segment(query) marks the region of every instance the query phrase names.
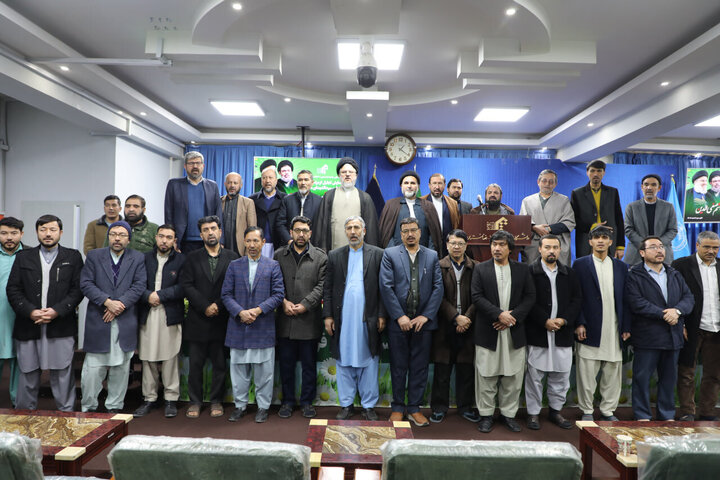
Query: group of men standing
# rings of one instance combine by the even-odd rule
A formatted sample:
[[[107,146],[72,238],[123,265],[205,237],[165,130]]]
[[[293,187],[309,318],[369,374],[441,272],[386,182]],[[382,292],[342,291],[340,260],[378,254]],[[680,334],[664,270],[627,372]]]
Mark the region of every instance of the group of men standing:
[[[277,166],[271,160],[261,165],[260,191],[247,198],[240,195],[243,179],[235,172],[225,176],[226,195],[220,198],[217,183],[203,177],[204,159],[197,151],[185,156],[186,177],[168,182],[163,226],[147,221],[144,199],[138,195],[127,197],[121,217],[119,197],[105,197],[103,217],[87,225],[84,266],[79,252],[59,246],[63,221],[50,215],[37,219],[38,248],[22,248],[22,221],[9,217],[0,221],[0,280],[7,280],[7,302],[0,302],[0,315],[15,314],[13,341],[0,337],[0,357],[10,365],[11,399],[18,408],[36,408],[41,370],[48,369],[58,410],[72,410],[75,400],[71,363],[77,326],[75,309],[84,295],[87,299],[81,410],[96,411],[103,380],[107,377],[107,411],[122,410],[132,355],[136,348],[143,365],[142,384],[144,402],[134,415],[144,416],[157,406],[162,384],[166,418],[176,416],[179,393],[178,356],[183,339],[188,343],[190,365],[188,418],[199,418],[203,401],[203,366],[211,361],[210,416],[222,416],[228,356],[235,408],[228,419],[236,422],[246,414],[251,380],[255,382],[256,422],[267,421],[276,355],[283,386],[279,416],[287,419],[298,405],[304,417],[314,417],[317,345],[324,326],[336,362],[340,420],[353,417],[358,394],[364,419],[377,420],[380,335],[387,327],[393,395],[391,421],[406,417],[419,426],[443,421],[449,409],[450,376],[454,365],[458,413],[487,433],[493,428],[495,408],[499,406],[501,422],[514,432],[521,429],[515,419],[524,383],[529,429],[540,429],[543,385],[546,381],[550,422],[568,429],[571,423],[562,416],[575,351],[579,406],[585,419],[593,419],[593,400],[599,376],[601,418],[613,421],[620,394],[623,341],[634,346],[633,409],[637,420],[651,419],[649,377],[658,372],[658,420],[674,419],[674,389],[677,382],[681,419],[694,419],[694,373],[698,354],[705,363],[698,418],[712,418],[720,387],[720,360],[715,351],[720,340],[720,280],[716,258],[720,240],[710,231],[698,236],[698,254],[672,262],[671,242],[678,230],[672,205],[657,198],[662,179],[652,174],[642,178],[643,198],[628,205],[623,218],[617,190],[601,183],[606,165],[598,160],[587,165],[588,184],[573,191],[570,199],[556,192],[557,174],[543,169],[537,180],[539,192],[524,199],[519,213],[532,217],[532,245],[523,249],[526,264],[511,260],[517,255],[514,237],[501,229],[491,237],[491,259],[480,264],[467,254],[468,235],[459,228],[462,214],[515,214],[502,200],[502,187],[491,183],[477,208],[460,200],[463,182],[453,178],[447,183],[440,173],[429,177],[429,195],[418,197],[420,177],[411,170],[400,176],[401,196],[387,201],[379,218],[369,195],[356,187],[358,164],[346,157],[336,165],[341,185],[321,197],[311,192],[313,172],[299,171],[293,194],[279,191]],[[430,420],[420,412],[431,360],[434,365]],[[570,264],[570,231],[576,229],[576,263]],[[295,363],[301,362],[301,390],[295,392]]]

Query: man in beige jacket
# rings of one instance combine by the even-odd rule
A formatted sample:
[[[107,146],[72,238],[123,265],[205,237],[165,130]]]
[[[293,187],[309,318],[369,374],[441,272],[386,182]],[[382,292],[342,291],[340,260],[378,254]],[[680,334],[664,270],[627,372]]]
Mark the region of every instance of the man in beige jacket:
[[[247,227],[252,226],[257,226],[257,217],[254,202],[250,199],[239,194],[242,187],[242,179],[241,175],[235,172],[231,172],[226,175],[224,183],[227,194],[221,197],[223,216],[224,235],[225,242],[224,247],[237,253],[242,256],[245,252],[244,233]]]

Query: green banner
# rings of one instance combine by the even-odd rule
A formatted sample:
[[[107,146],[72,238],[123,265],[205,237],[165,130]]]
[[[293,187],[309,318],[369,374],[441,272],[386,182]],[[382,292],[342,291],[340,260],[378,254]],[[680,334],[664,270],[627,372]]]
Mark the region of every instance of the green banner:
[[[314,183],[311,191],[321,196],[327,191],[341,185],[337,173],[337,165],[340,158],[305,158],[283,157],[263,157],[255,156],[254,161],[254,193],[262,190],[260,165],[269,160],[274,161],[279,171],[277,189],[288,194],[296,192],[297,188],[296,178],[298,173],[303,170],[308,170],[313,173]]]

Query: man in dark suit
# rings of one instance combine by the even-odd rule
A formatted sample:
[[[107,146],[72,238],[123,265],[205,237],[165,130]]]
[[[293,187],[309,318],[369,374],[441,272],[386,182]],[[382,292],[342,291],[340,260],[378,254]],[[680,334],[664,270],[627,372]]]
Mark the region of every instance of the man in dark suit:
[[[701,421],[716,421],[715,408],[720,392],[720,296],[720,262],[717,257],[720,246],[720,239],[716,233],[711,231],[703,231],[698,235],[696,245],[697,254],[675,260],[672,265],[683,277],[694,296],[695,306],[685,317],[685,333],[686,340],[679,358],[677,388],[679,403],[679,421],[692,421],[696,420],[695,395],[695,373],[698,356],[702,357],[703,368],[697,413]]]
[[[420,245],[421,233],[417,218],[407,217],[400,221],[400,232],[402,244],[385,250],[382,260],[379,277],[381,288],[380,292],[390,320],[389,331],[390,365],[393,395],[391,421],[401,421],[406,411],[409,419],[418,426],[429,426],[429,421],[419,410],[427,382],[429,358],[433,332],[437,327],[437,315],[443,296],[442,278],[436,252]],[[407,406],[405,399],[407,383]]]
[[[136,305],[145,289],[147,278],[143,254],[127,247],[131,240],[131,227],[126,221],[119,221],[110,225],[108,232],[109,247],[89,251],[79,283],[83,293],[89,299],[85,324],[84,349],[86,353],[82,371],[82,412],[92,412],[98,409],[98,396],[102,389],[104,379],[107,374],[107,395],[105,406],[109,413],[118,413],[122,410],[128,383],[130,361],[137,347],[138,333],[138,315]]]
[[[224,413],[222,402],[225,393],[226,355],[224,344],[227,327],[228,313],[221,299],[221,292],[226,271],[231,261],[239,258],[237,253],[221,247],[219,240],[221,236],[220,219],[214,216],[199,219],[199,228],[205,248],[188,253],[181,275],[181,285],[189,304],[187,315],[183,328],[183,338],[188,343],[189,361],[188,389],[190,404],[186,413],[187,418],[199,418],[203,399],[203,371],[206,360],[210,360],[212,367],[212,376],[209,397],[211,405],[210,410],[210,417],[221,417]]]
[[[279,246],[287,245],[290,241],[291,220],[297,216],[303,216],[309,219],[314,225],[315,214],[322,200],[320,196],[310,191],[314,182],[312,171],[307,170],[303,170],[298,173],[297,178],[298,190],[294,193],[288,195],[282,199],[279,211],[276,218],[275,229],[275,234],[279,236]]]
[[[600,225],[591,229],[589,241],[593,254],[575,260],[573,268],[581,285],[583,296],[582,308],[578,317],[575,331],[578,341],[576,348],[576,373],[578,396],[578,406],[582,412],[582,421],[592,421],[594,408],[593,403],[597,382],[598,373],[602,372],[599,391],[601,398],[600,407],[601,419],[605,421],[617,421],[614,412],[618,405],[622,383],[622,342],[630,337],[630,320],[624,304],[624,294],[628,265],[609,255],[609,249],[612,243],[612,233],[608,227]]]
[[[446,415],[450,404],[449,397],[451,372],[455,365],[455,386],[457,414],[472,422],[479,422],[479,417],[474,408],[474,338],[473,324],[476,307],[472,304],[470,288],[473,269],[477,262],[465,255],[468,238],[463,230],[452,230],[447,237],[447,249],[450,254],[439,261],[444,288],[444,295],[438,314],[438,327],[433,333],[431,359],[434,364],[434,370],[431,401],[432,414],[429,420],[434,423],[440,423]]]
[[[491,236],[491,253],[493,258],[475,266],[471,283],[471,296],[475,309],[475,361],[476,401],[481,418],[477,430],[488,434],[493,428],[493,417],[497,396],[502,421],[510,431],[518,432],[522,429],[515,420],[526,362],[525,357],[526,347],[525,320],[535,300],[535,287],[527,265],[509,260],[510,253],[515,247],[514,236],[500,229]]]
[[[75,396],[75,378],[72,366],[74,347],[74,336],[77,332],[77,321],[76,308],[82,299],[80,287],[80,275],[83,263],[80,251],[63,247],[59,243],[62,233],[62,221],[54,215],[43,215],[36,221],[36,231],[40,245],[30,249],[22,249],[17,252],[7,283],[7,298],[16,315],[13,332],[20,373],[15,408],[36,410],[42,370],[49,370],[51,387],[57,410],[74,411]]]
[[[269,259],[273,259],[274,251],[282,245],[281,239],[275,228],[282,201],[286,194],[276,189],[277,181],[277,171],[273,165],[269,165],[261,173],[262,190],[254,193],[249,197],[255,204],[257,220],[257,224],[262,230],[264,234],[264,238],[262,255]]]
[[[192,151],[185,154],[184,161],[184,167],[187,177],[170,179],[166,189],[164,205],[164,223],[171,224],[176,228],[178,241],[178,248],[186,254],[193,250],[203,248],[203,243],[197,225],[198,219],[210,215],[215,215],[222,220],[222,208],[218,186],[213,180],[203,178],[204,164],[204,157],[200,152]],[[223,243],[222,237],[219,242]]]
[[[664,265],[665,247],[659,237],[651,236],[644,239],[640,252],[644,262],[633,266],[628,273],[625,294],[626,301],[632,314],[631,329],[631,343],[634,349],[632,397],[632,408],[636,420],[650,420],[652,416],[650,405],[650,378],[657,371],[657,421],[675,420],[675,402],[674,389],[677,379],[677,366],[679,354],[684,342],[683,333],[684,325],[683,316],[692,311],[694,304],[694,298],[681,274],[669,265]]]
[[[330,337],[330,349],[336,364],[338,396],[341,409],[336,418],[340,420],[347,420],[354,415],[354,398],[359,394],[365,420],[376,421],[378,416],[374,409],[379,399],[378,370],[381,345],[380,334],[385,329],[385,309],[381,300],[378,279],[383,249],[364,243],[365,223],[361,216],[352,216],[345,220],[345,229],[349,245],[329,251],[323,298],[323,314],[326,332]]]
[[[575,257],[579,258],[590,254],[591,250],[588,240],[591,228],[599,224],[606,225],[612,229],[612,238],[613,242],[609,254],[621,260],[624,254],[625,244],[623,213],[617,189],[601,184],[606,170],[606,164],[601,160],[596,160],[587,164],[586,171],[589,181],[586,185],[573,190],[571,196],[571,205],[573,209],[576,223],[575,234]]]
[[[525,380],[525,394],[528,414],[527,427],[534,430],[540,430],[539,414],[542,407],[543,391],[543,379],[547,379],[547,393],[549,409],[549,420],[561,428],[570,429],[574,425],[562,416],[561,410],[565,403],[570,381],[575,322],[581,307],[582,293],[574,271],[568,266],[561,264],[558,260],[561,247],[559,238],[551,233],[541,238],[539,248],[541,257],[530,265],[530,269],[536,292],[536,300],[526,321],[526,331],[528,347],[528,362]]]
[[[460,219],[457,202],[447,195],[444,195],[445,185],[445,178],[441,173],[436,173],[430,176],[428,188],[431,192],[421,198],[430,202],[436,211],[440,226],[441,238],[439,245],[436,246],[436,250],[441,258],[448,254],[444,240],[451,231],[460,227]]]
[[[465,214],[469,214],[472,209],[472,204],[461,200],[461,196],[463,191],[463,185],[462,180],[455,178],[449,180],[447,186],[447,190],[448,196],[457,202],[458,206],[458,211],[460,218]]]

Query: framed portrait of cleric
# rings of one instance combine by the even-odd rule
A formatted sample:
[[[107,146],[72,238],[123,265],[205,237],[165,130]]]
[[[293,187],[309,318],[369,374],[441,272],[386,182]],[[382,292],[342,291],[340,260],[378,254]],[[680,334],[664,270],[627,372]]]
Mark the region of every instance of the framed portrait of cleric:
[[[265,157],[255,156],[254,161],[253,173],[254,183],[253,193],[262,190],[261,177],[262,170],[270,165],[275,166],[278,173],[277,190],[290,194],[298,191],[297,178],[298,173],[303,170],[308,170],[312,172],[314,181],[311,191],[321,196],[329,190],[337,187],[341,184],[335,169],[340,158],[305,158],[283,157]]]
[[[686,189],[684,193],[684,222],[720,222],[720,168],[716,169],[712,168],[688,168],[686,175]]]

